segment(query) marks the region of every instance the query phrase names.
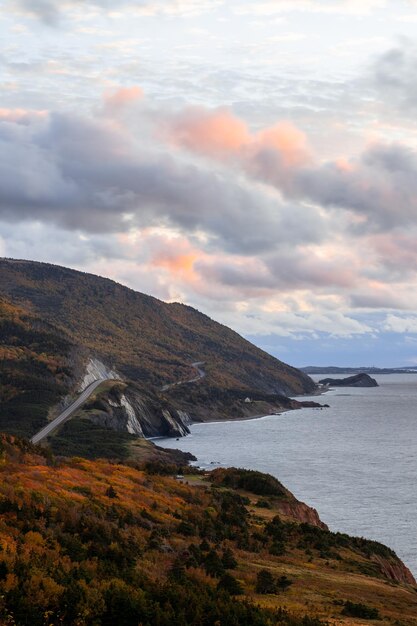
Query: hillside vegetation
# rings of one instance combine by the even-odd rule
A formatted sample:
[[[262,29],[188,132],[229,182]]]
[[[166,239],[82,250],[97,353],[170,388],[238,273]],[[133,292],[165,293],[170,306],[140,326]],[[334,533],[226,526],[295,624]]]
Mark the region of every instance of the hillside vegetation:
[[[2,431],[28,436],[43,426],[49,410],[55,404],[69,391],[76,362],[75,355],[72,355],[73,346],[67,335],[35,315],[0,297],[0,425]]]
[[[132,411],[136,421],[134,433],[140,436],[183,436],[190,420],[233,418],[297,407],[285,396],[312,391],[316,387],[309,377],[260,350],[233,331],[188,306],[176,303],[168,304],[120,285],[110,280],[64,268],[36,262],[0,259],[0,397],[2,401],[0,412],[0,430],[30,437],[56,415],[66,395],[76,395],[89,362],[101,362],[103,369],[116,371],[125,386],[111,392],[101,391],[101,396],[88,404],[78,416],[77,428],[66,427],[62,431],[79,443],[79,454],[82,450],[81,439],[96,440],[96,446],[88,445],[88,455],[103,456],[125,458],[129,453],[129,438],[119,433],[126,430]],[[114,445],[106,446],[104,429],[120,432],[112,435]],[[76,451],[73,446],[67,447],[61,435],[61,441],[54,444],[56,449]],[[199,373],[192,364],[197,362],[201,364]],[[250,404],[244,403],[247,395],[254,401]]]
[[[312,391],[314,385],[309,377],[290,367],[259,349],[233,331],[190,307],[180,304],[167,304],[149,296],[136,292],[110,280],[64,268],[41,263],[0,259],[0,294],[65,331],[73,341],[102,356],[105,361],[114,365],[128,378],[157,389],[164,385],[196,376],[190,365],[197,360],[207,363],[208,384],[217,389],[238,389],[246,392],[257,391],[268,393],[294,394]]]
[[[202,475],[186,474],[185,481],[168,475],[179,470],[153,463],[144,468],[78,458],[59,460],[24,441],[4,436],[0,437],[0,623],[21,626],[138,626],[319,626],[324,619],[336,624],[375,624],[379,620],[409,626],[417,624],[417,595],[412,585],[402,581],[408,573],[392,551],[380,544],[331,532],[297,520],[299,502],[275,480],[257,473],[239,475],[239,470],[215,472],[212,484]],[[293,505],[295,514],[291,517],[282,513],[283,507]],[[223,486],[242,482],[246,490]]]

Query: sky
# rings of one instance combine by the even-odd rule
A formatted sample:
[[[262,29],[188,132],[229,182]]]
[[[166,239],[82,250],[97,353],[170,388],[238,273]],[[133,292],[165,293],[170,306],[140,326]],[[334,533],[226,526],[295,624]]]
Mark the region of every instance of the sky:
[[[0,0],[0,256],[46,261],[102,275],[169,302],[181,301],[230,326],[261,347],[292,365],[417,366],[417,0],[60,0]]]

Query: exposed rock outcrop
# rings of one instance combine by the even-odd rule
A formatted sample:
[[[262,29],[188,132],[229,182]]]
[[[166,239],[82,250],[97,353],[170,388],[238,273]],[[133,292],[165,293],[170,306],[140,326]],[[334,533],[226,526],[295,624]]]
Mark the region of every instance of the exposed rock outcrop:
[[[86,366],[86,370],[83,378],[79,386],[79,392],[83,391],[86,387],[92,383],[97,380],[107,380],[105,379],[122,380],[121,376],[115,371],[109,368],[102,362],[99,359],[91,357],[88,361]]]
[[[342,379],[326,378],[319,381],[320,384],[325,385],[341,387],[375,387],[379,386],[376,380],[371,377],[365,373],[361,373]]]
[[[399,583],[406,583],[414,586],[416,585],[416,581],[410,570],[406,566],[399,558],[392,557],[388,559],[375,554],[371,556],[371,560],[378,564],[383,575],[390,580]]]
[[[291,494],[294,500],[284,501],[278,501],[275,505],[281,514],[297,521],[301,523],[306,523],[320,528],[326,530],[330,528],[321,520],[316,509],[298,500]]]
[[[182,437],[189,433],[188,425],[190,420],[186,412],[167,407],[163,407],[150,397],[146,398],[132,385],[121,384],[115,385],[110,389],[91,397],[84,407],[84,415],[95,424],[118,431],[126,431],[141,437],[155,437],[159,436]]]

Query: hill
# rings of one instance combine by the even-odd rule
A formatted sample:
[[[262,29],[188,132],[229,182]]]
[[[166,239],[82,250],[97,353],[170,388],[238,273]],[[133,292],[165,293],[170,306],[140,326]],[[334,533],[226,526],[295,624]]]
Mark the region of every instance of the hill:
[[[106,390],[91,404],[87,417],[95,420],[96,424],[142,435],[183,435],[189,420],[229,418],[281,408],[291,408],[287,395],[311,392],[316,386],[308,376],[267,354],[231,330],[192,308],[178,303],[167,304],[106,279],[61,267],[36,262],[0,259],[1,349],[5,357],[1,366],[6,376],[0,383],[0,392],[8,404],[0,415],[0,428],[12,432],[11,423],[15,422],[15,433],[32,435],[35,428],[54,414],[57,400],[76,392],[82,382],[96,378],[104,371],[108,378],[120,378],[123,384]],[[196,375],[196,363],[200,364],[200,374]],[[244,403],[249,396],[253,403]]]
[[[315,511],[301,503],[272,476],[238,469],[219,469],[207,475],[186,474],[184,478],[173,477],[178,470],[153,463],[141,469],[134,466],[76,458],[60,460],[22,440],[7,436],[0,436],[0,546],[0,624],[40,626],[47,624],[93,626],[202,626],[324,626],[323,619],[342,625],[387,623],[416,626],[417,604],[414,579],[395,554],[380,543],[331,532],[321,523]]]

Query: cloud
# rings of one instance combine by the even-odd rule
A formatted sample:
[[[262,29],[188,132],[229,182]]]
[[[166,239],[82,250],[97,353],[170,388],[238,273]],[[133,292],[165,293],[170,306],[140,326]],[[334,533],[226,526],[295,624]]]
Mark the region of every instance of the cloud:
[[[354,159],[339,159],[322,163],[318,158],[313,156],[306,137],[302,131],[289,122],[281,122],[252,134],[244,122],[225,109],[209,110],[200,108],[186,109],[166,122],[166,131],[171,141],[183,148],[228,164],[232,168],[241,168],[249,178],[259,180],[273,186],[289,198],[314,203],[330,209],[342,209],[356,214],[360,219],[360,230],[382,231],[409,224],[414,224],[417,207],[417,155],[412,149],[400,144],[375,144],[368,147]]]
[[[126,107],[134,103],[143,98],[144,94],[143,90],[138,86],[133,86],[129,87],[122,87],[109,91],[104,94],[103,110],[104,114],[112,116],[116,115]]]
[[[254,3],[248,0],[244,3],[240,4],[238,12],[245,13],[254,13],[258,15],[271,15],[282,12],[294,12],[331,13],[336,13],[360,15],[368,14],[373,11],[383,7],[387,4],[387,0],[288,0],[265,0]]]
[[[371,309],[406,309],[416,303],[411,303],[409,298],[405,295],[396,293],[393,289],[383,285],[378,288],[373,285],[373,292],[369,289],[365,292],[360,292],[352,294],[350,300],[352,308],[358,309],[362,308]]]
[[[23,124],[28,124],[37,118],[44,118],[48,115],[47,111],[38,111],[22,109],[12,109],[0,108],[0,122],[9,122]]]
[[[126,231],[134,227],[168,224],[190,232],[201,230],[208,234],[214,246],[218,240],[226,249],[250,253],[270,248],[285,240],[319,239],[321,216],[313,209],[307,209],[308,229],[293,217],[303,209],[284,202],[278,196],[219,169],[208,168],[167,154],[164,150],[132,136],[119,125],[105,119],[92,120],[81,116],[53,113],[47,118],[24,126],[7,122],[0,125],[0,176],[5,181],[0,194],[0,215],[7,220],[41,219],[68,229],[81,230],[92,233]]]
[[[384,329],[389,332],[400,333],[406,333],[417,334],[417,316],[412,316],[402,317],[394,314],[390,314],[386,317],[384,325]]]
[[[362,324],[335,315],[345,308],[410,308],[415,300],[406,295],[415,277],[417,156],[401,145],[372,145],[356,157],[323,162],[315,156],[303,131],[285,121],[255,130],[228,109],[185,108],[176,113],[143,99],[140,88],[120,88],[109,93],[94,117],[78,114],[0,109],[0,216],[3,221],[36,234],[35,224],[41,224],[69,249],[63,263],[77,267],[77,245],[83,263],[91,271],[107,274],[141,289],[163,297],[190,302],[204,310],[217,301],[226,310],[252,313],[251,330],[275,326],[268,315],[277,313],[282,328],[270,332],[289,334],[313,333],[313,323],[317,331],[348,336],[365,331]],[[57,246],[49,245],[51,255],[58,260]],[[281,317],[281,312],[297,312],[295,317]],[[76,247],[65,244],[72,236],[76,239]],[[335,316],[322,318],[323,307]]]
[[[403,113],[415,113],[417,106],[417,77],[416,73],[417,61],[417,47],[414,42],[407,39],[402,39],[397,45],[384,53],[377,58],[372,67],[371,80],[379,93],[385,104],[389,103]]]
[[[232,154],[238,152],[251,141],[251,137],[246,123],[233,115],[227,108],[222,108],[211,110],[204,107],[189,107],[165,122],[164,127],[164,135],[175,144],[198,153],[216,157],[226,158]]]
[[[118,0],[117,5],[105,0],[63,0],[59,3],[55,0],[10,0],[9,9],[37,18],[47,26],[59,26],[66,18],[74,18],[80,10],[82,15],[86,10],[91,9],[114,15],[126,9],[134,13],[145,16],[164,15],[190,15],[211,10],[219,4],[219,0]]]
[[[375,329],[369,325],[343,313],[330,311],[331,312],[305,312],[301,313],[287,312],[276,312],[272,313],[262,312],[251,315],[241,315],[240,324],[240,331],[247,335],[255,337],[271,335],[281,337],[287,337],[291,336],[299,340],[311,337],[319,338],[319,336],[346,338],[374,333]],[[233,325],[231,314],[224,316],[228,324]]]
[[[197,153],[226,160],[239,159],[239,164],[249,170],[256,170],[270,158],[279,166],[286,168],[296,166],[309,160],[310,154],[307,139],[304,133],[289,122],[283,121],[254,133],[250,132],[246,123],[226,108],[210,109],[200,107],[187,107],[178,114],[167,119],[164,127],[167,138],[177,145]]]
[[[351,170],[332,162],[297,172],[292,189],[295,194],[307,197],[323,206],[350,210],[363,219],[356,230],[383,231],[414,224],[417,205],[417,155],[413,150],[400,144],[380,145],[376,144],[365,150],[357,159],[353,160]]]
[[[371,237],[369,243],[375,252],[379,261],[383,266],[385,271],[389,271],[398,280],[404,279],[407,275],[414,274],[417,266],[417,236],[415,232],[413,235],[413,229],[408,229],[408,233],[397,233],[393,232],[380,234]]]

